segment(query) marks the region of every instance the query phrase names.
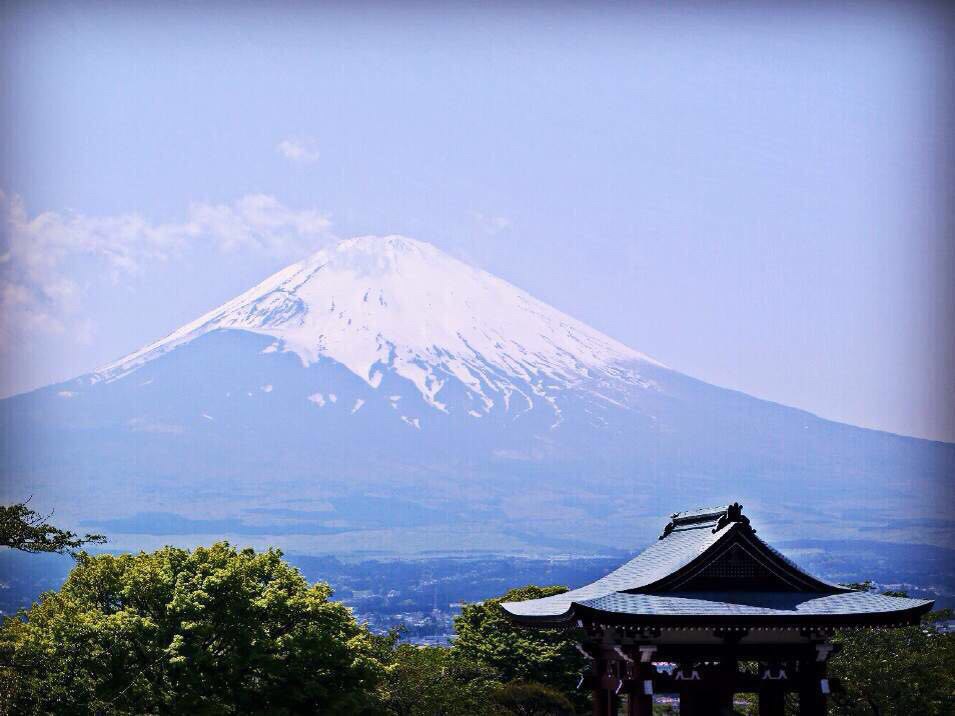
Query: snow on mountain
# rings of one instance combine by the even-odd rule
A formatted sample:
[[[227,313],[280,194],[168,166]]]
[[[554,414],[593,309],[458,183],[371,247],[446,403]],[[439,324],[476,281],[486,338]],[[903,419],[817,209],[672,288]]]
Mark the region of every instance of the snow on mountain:
[[[532,407],[534,395],[554,405],[554,387],[566,388],[597,377],[634,384],[641,380],[631,366],[636,361],[659,366],[657,362],[561,312],[495,276],[457,260],[426,243],[399,236],[351,238],[281,270],[258,285],[158,341],[100,369],[97,379],[114,380],[198,337],[218,329],[235,329],[269,336],[275,341],[265,350],[294,352],[306,367],[325,357],[339,362],[375,389],[387,369],[412,382],[430,407],[447,412],[441,391],[449,381],[460,381],[487,413],[501,400],[506,411],[515,395]]]
[[[800,529],[866,537],[888,524],[953,524],[949,510],[955,447],[833,423],[801,411],[704,383],[669,369],[500,280],[416,240],[394,237],[350,239],[298,262],[168,336],[89,375],[0,401],[0,479],[82,527],[107,532],[112,543],[138,548],[178,541],[191,545],[222,535],[309,552],[566,551],[631,548],[645,539],[633,537],[642,520],[656,530],[658,515],[676,505],[742,502],[777,516],[768,522]],[[916,538],[943,544],[952,530],[948,527]]]

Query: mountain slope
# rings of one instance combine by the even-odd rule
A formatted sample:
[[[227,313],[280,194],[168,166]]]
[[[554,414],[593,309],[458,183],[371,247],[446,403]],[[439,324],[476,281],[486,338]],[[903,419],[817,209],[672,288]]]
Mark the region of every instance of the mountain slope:
[[[217,329],[243,330],[272,337],[275,341],[265,350],[294,352],[306,367],[324,358],[339,362],[376,389],[386,369],[412,382],[427,403],[442,412],[447,406],[437,397],[448,381],[458,381],[485,413],[500,401],[507,410],[513,397],[533,406],[533,397],[516,389],[515,380],[535,387],[533,392],[549,402],[553,396],[544,385],[545,381],[568,387],[599,374],[614,380],[635,380],[633,373],[623,374],[614,366],[652,360],[541,302],[504,281],[454,259],[423,242],[394,236],[385,238],[367,237],[348,240],[276,273],[252,289],[162,339],[100,370],[98,376],[109,381],[189,341]]]
[[[879,536],[945,543],[951,538],[950,487],[955,468],[955,446],[864,430],[702,383],[667,368],[492,276],[449,257],[430,245],[399,237],[351,239],[284,269],[247,292],[162,339],[87,376],[0,402],[5,484],[77,521],[86,520],[123,543],[137,546],[227,536],[243,541],[278,543],[298,551],[387,550],[599,551],[637,546],[655,529],[659,514],[674,507],[741,500],[788,536]]]

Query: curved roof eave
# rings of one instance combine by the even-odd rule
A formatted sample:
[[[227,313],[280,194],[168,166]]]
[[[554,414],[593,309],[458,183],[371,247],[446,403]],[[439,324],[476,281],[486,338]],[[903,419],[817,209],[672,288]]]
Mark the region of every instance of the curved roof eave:
[[[607,596],[618,599],[637,598],[632,605],[619,605],[615,608],[603,608],[600,603],[608,598],[593,600],[594,604],[572,602],[563,614],[520,615],[511,613],[511,618],[520,623],[544,627],[565,627],[579,620],[591,623],[617,624],[630,626],[680,628],[718,628],[722,626],[772,628],[881,626],[915,625],[932,608],[934,601],[892,597],[855,592],[850,594],[828,595],[813,595],[807,599],[808,608],[772,609],[729,603],[717,604],[710,602],[703,608],[687,610],[694,598],[711,595],[686,593],[678,597],[618,594]],[[841,611],[837,605],[815,604],[834,597],[845,602]],[[685,601],[674,609],[673,601]]]
[[[571,602],[603,596],[615,592],[644,588],[666,578],[689,564],[730,533],[729,529],[713,532],[716,520],[676,530],[670,532],[626,563],[591,584],[558,595],[522,602],[506,602],[501,605],[509,613],[515,615],[533,615],[555,617],[566,612]]]

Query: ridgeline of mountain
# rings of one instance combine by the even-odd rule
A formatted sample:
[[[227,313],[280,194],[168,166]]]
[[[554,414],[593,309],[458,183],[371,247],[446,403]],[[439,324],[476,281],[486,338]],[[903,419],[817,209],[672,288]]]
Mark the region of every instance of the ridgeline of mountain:
[[[349,239],[291,266],[186,326],[88,376],[1,401],[4,482],[12,498],[24,494],[133,545],[204,541],[227,534],[242,542],[276,542],[298,552],[595,551],[632,548],[672,505],[721,503],[742,497],[793,536],[864,536],[873,529],[885,537],[947,544],[953,527],[946,501],[955,469],[955,446],[857,428],[697,381],[671,369],[554,309],[504,281],[450,257],[428,244],[401,237]]]

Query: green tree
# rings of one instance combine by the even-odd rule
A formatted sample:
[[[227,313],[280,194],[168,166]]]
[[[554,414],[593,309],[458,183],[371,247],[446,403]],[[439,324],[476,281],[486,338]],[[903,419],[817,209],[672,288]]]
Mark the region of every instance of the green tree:
[[[574,712],[573,704],[564,694],[557,690],[541,684],[529,682],[510,682],[499,687],[493,694],[494,701],[501,707],[504,712],[516,716],[572,716]]]
[[[528,629],[514,625],[501,608],[501,602],[526,600],[549,596],[566,592],[566,587],[554,586],[545,587],[528,586],[510,591],[501,597],[465,606],[454,622],[457,636],[451,647],[452,657],[489,667],[501,682],[533,682],[556,690],[583,707],[590,696],[576,691],[576,686],[584,670],[589,668],[575,647],[573,635],[563,630],[547,629]]]
[[[46,522],[51,515],[43,516],[28,507],[28,503],[18,503],[11,505],[0,505],[0,545],[32,553],[71,553],[86,544],[95,543],[103,543],[107,540],[102,534],[88,534],[82,536],[67,530],[62,530]]]
[[[923,716],[949,716],[955,712],[955,634],[939,632],[929,621],[918,626],[858,630],[841,632],[833,640],[841,646],[841,651],[832,659],[829,674],[840,679],[845,691],[834,693],[831,712],[835,716],[906,716],[912,714]]]
[[[490,668],[461,659],[452,659],[449,649],[437,647],[419,647],[403,643],[395,648],[388,671],[385,707],[388,713],[397,716],[488,716],[501,713],[493,701],[494,690],[500,686]]]
[[[60,591],[47,593],[19,618],[6,618],[0,633],[0,655],[4,663],[2,692],[8,713],[91,714],[290,714],[294,713],[359,714],[375,708],[384,671],[378,643],[342,604],[329,601],[331,591],[326,584],[309,585],[300,573],[282,560],[280,551],[238,550],[224,542],[190,551],[169,547],[150,554],[93,557],[83,554]]]
[[[840,679],[844,689],[836,692],[832,699],[832,713],[836,716],[899,716],[918,713],[922,716],[947,716],[955,712],[955,634],[940,632],[934,622],[952,618],[952,611],[947,609],[926,615],[920,625],[897,628],[866,629],[841,632],[832,640],[841,647],[829,666],[831,675]],[[874,591],[873,582],[867,581],[845,585],[858,591]],[[907,593],[900,591],[883,592],[886,596],[907,597]]]

